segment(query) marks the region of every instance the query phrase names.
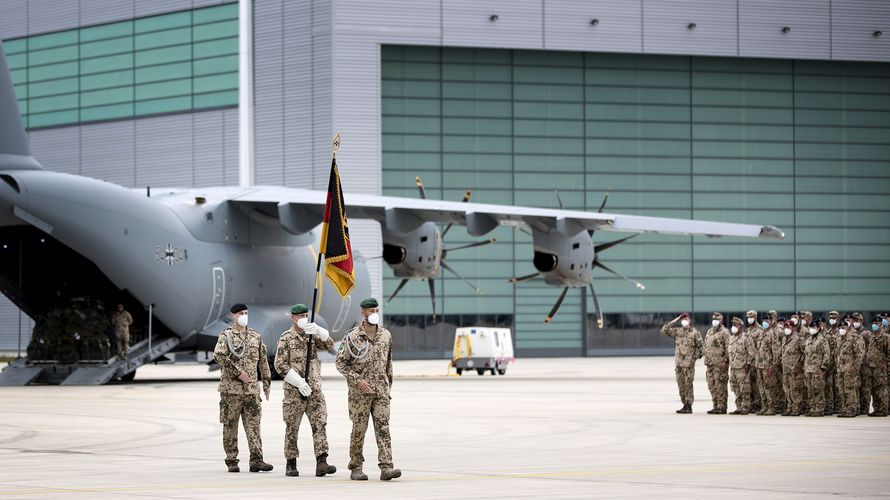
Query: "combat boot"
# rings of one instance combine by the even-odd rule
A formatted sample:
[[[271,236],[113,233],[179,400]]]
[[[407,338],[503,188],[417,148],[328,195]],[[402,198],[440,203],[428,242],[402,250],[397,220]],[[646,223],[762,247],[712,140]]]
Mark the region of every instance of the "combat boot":
[[[741,414],[741,411],[738,409],[728,413],[731,415],[736,415]]]
[[[285,476],[300,476],[296,466],[296,457],[291,459],[287,459],[286,464],[286,469]]]
[[[717,409],[715,412],[715,414],[727,414],[727,409],[725,408],[720,408],[722,409]]]
[[[717,409],[715,408],[711,408],[713,409],[707,411],[706,413],[709,414],[718,414],[721,412]]]
[[[267,472],[273,470],[273,466],[261,460],[255,463],[251,463],[250,468],[250,472],[261,472],[259,471]]]
[[[363,481],[368,480],[368,475],[364,474],[361,468],[356,468],[351,471],[350,478],[352,480],[358,480]]]
[[[335,466],[328,465],[326,461],[327,454],[322,454],[317,457],[317,464],[315,474],[318,477],[322,477],[328,474],[334,474],[337,470]]]
[[[776,410],[773,408],[771,407],[762,413],[762,415],[767,416],[772,416],[777,414]]]
[[[688,406],[684,403],[683,407],[675,411],[677,412],[674,413],[682,414],[680,413],[684,413],[687,407]]]
[[[740,415],[747,415],[751,412],[747,410],[741,410],[737,413]]]
[[[230,464],[232,465],[228,465],[228,472],[232,473],[236,473],[240,472],[240,469],[238,465],[236,464]]]
[[[691,404],[686,404],[681,412],[681,413],[686,414],[691,414],[692,412],[692,408]]]
[[[402,475],[400,469],[382,469],[381,471],[380,480],[384,481],[388,481],[392,479],[398,478]]]

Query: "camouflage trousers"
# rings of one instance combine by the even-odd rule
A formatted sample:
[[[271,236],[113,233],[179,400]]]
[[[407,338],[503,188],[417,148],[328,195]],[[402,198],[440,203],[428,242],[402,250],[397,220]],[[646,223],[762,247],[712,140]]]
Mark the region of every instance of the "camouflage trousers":
[[[261,404],[258,394],[250,395],[221,394],[220,407],[220,421],[223,425],[223,447],[226,454],[225,464],[230,465],[238,465],[238,428],[239,418],[242,423],[246,434],[250,453],[250,463],[252,464],[262,461],[263,457],[260,431],[261,411]]]
[[[775,408],[777,412],[784,412],[787,408],[787,396],[785,392],[783,380],[784,379],[783,372],[783,368],[781,364],[775,366],[774,393],[776,394],[775,398],[776,408]]]
[[[835,393],[834,388],[835,384],[834,379],[833,370],[830,369],[826,371],[824,378],[824,412],[830,414],[835,412]]]
[[[832,368],[832,376],[834,384],[833,391],[834,389],[834,407],[835,413],[842,413],[843,403],[842,392],[840,384],[840,375],[838,371],[836,366]]]
[[[839,368],[837,375],[838,390],[840,394],[841,406],[837,409],[839,413],[844,414],[857,415],[860,409],[859,402],[859,391],[860,387],[859,378],[859,372],[855,370],[852,374],[847,370],[840,370]]]
[[[804,406],[806,393],[804,375],[801,369],[800,373],[795,369],[783,373],[783,379],[782,383],[783,389],[786,398],[786,408],[790,413],[798,414],[802,411]]]
[[[780,396],[777,387],[781,388],[780,370],[770,373],[770,369],[757,369],[757,374],[760,385],[761,402],[763,409],[772,409],[777,411],[784,406],[784,400],[780,406],[778,400]]]
[[[695,365],[688,367],[675,366],[675,373],[678,386],[679,394],[681,401],[684,405],[693,403],[694,399],[693,390],[693,384],[695,372]]]
[[[761,395],[760,382],[757,369],[752,366],[749,369],[749,375],[751,383],[751,410],[758,409],[762,406]]]
[[[826,383],[826,378],[820,371],[805,373],[805,381],[808,407],[810,413],[821,414],[825,413],[826,409],[826,393],[825,389]]]
[[[284,444],[284,454],[286,459],[293,459],[299,457],[298,440],[299,429],[304,414],[307,416],[312,432],[315,457],[328,454],[328,442],[326,434],[326,426],[327,416],[326,401],[322,392],[315,389],[305,401],[298,396],[294,398],[286,398],[283,403],[283,419],[286,424]]]
[[[875,413],[886,415],[888,412],[888,399],[887,370],[882,367],[880,368],[869,368],[870,373],[872,402]]]
[[[350,440],[350,461],[348,466],[349,470],[361,469],[364,462],[363,449],[366,431],[369,423],[369,418],[373,419],[374,431],[378,449],[378,464],[381,469],[393,468],[393,463],[391,445],[391,438],[389,426],[390,410],[390,397],[381,397],[367,396],[350,393],[348,398],[349,412],[349,417],[353,424]]]
[[[863,365],[860,369],[860,382],[859,397],[860,413],[864,414],[868,413],[871,405],[871,372],[864,362]]]
[[[711,395],[714,409],[722,410],[726,410],[728,397],[727,390],[727,384],[729,376],[727,366],[718,366],[708,365],[706,368],[706,377],[709,391]]]
[[[115,354],[119,357],[123,359],[128,359],[129,343],[129,333],[116,332],[115,337]]]
[[[752,394],[751,379],[750,375],[753,370],[746,368],[732,368],[730,374],[730,382],[732,390],[735,395],[735,403],[737,411],[751,412],[752,400]]]

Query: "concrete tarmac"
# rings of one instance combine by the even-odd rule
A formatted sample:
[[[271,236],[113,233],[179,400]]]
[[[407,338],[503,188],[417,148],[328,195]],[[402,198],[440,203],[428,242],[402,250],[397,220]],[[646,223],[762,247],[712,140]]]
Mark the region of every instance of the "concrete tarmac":
[[[97,387],[32,386],[0,389],[0,498],[97,498],[108,499],[163,498],[188,499],[313,497],[318,498],[637,498],[642,497],[713,498],[890,497],[890,418],[824,418],[706,415],[711,406],[701,361],[696,372],[694,415],[680,415],[671,357],[520,359],[502,376],[447,376],[447,361],[396,361],[391,424],[395,465],[403,470],[403,478],[388,482],[379,481],[373,432],[369,429],[365,447],[367,482],[349,481],[347,468],[350,425],[346,410],[346,384],[330,362],[322,366],[329,417],[330,463],[339,467],[335,476],[315,478],[310,428],[305,420],[300,432],[300,477],[284,477],[282,405],[282,381],[273,381],[271,402],[264,402],[262,430],[265,459],[276,467],[270,473],[249,473],[246,439],[241,432],[242,473],[226,473],[218,412],[217,375],[200,365],[147,366],[140,369],[134,382]]]

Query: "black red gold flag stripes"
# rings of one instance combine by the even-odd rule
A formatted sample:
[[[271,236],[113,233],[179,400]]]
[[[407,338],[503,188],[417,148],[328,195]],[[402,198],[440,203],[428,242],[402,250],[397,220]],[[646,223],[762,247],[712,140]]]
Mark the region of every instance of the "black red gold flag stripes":
[[[334,157],[332,163],[323,222],[321,240],[319,252],[325,255],[325,275],[334,284],[341,296],[345,297],[355,286],[355,278],[353,262],[353,256],[350,243],[346,211],[339,174],[336,162],[336,157]]]

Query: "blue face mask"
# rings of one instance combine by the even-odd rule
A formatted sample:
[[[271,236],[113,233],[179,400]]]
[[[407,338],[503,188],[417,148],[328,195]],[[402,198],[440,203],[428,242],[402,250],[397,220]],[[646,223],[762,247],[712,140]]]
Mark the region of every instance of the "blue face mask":
[[[873,324],[872,323],[871,328],[873,332],[877,332],[879,329],[879,325],[875,324]]]
[[[763,321],[761,326],[762,326],[763,329],[767,329],[769,327],[769,323],[767,321]]]
[[[882,325],[886,327],[889,323],[890,325],[890,320],[886,319],[882,319]]]

